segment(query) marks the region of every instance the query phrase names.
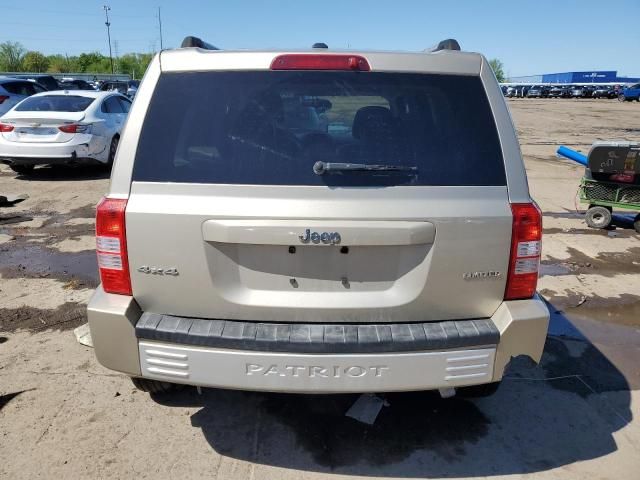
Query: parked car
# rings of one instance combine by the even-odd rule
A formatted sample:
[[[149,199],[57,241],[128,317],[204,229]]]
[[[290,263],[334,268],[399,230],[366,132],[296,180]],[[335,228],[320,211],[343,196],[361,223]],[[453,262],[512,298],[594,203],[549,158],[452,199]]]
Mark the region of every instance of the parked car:
[[[51,91],[60,89],[58,82],[52,75],[33,74],[27,75],[16,75],[15,78],[19,78],[36,82],[47,90]]]
[[[564,85],[558,85],[550,88],[549,91],[548,97],[553,98],[570,98],[571,87]]]
[[[34,94],[47,91],[46,89],[38,84],[32,81],[10,77],[0,77],[0,116],[4,114],[12,108],[18,103],[24,99]]]
[[[63,80],[59,83],[60,89],[77,90],[84,90],[95,91],[95,88],[88,82],[84,80],[78,79],[73,79],[71,80]]]
[[[127,83],[128,88],[127,89],[126,95],[130,98],[134,98],[136,94],[140,84],[140,80],[129,80]]]
[[[159,52],[150,64],[120,143],[108,195],[97,206],[97,252],[101,281],[87,309],[95,355],[103,366],[130,375],[138,388],[154,392],[170,390],[177,383],[235,389],[319,393],[442,389],[443,396],[455,388],[473,387],[482,394],[494,392],[510,359],[524,354],[539,362],[545,341],[550,312],[536,293],[541,237],[541,213],[530,196],[515,130],[498,84],[484,56],[458,52],[457,41],[441,42],[438,53],[344,53],[314,49],[301,53],[212,52],[198,39],[187,37],[186,48]],[[308,126],[308,107],[327,118],[326,130]]]
[[[77,91],[59,91],[36,94],[24,100],[0,118],[0,161],[7,164],[17,173],[24,174],[31,172],[36,165],[49,164],[112,164],[123,126],[131,104],[129,99],[117,93],[108,92]]]
[[[610,99],[618,97],[613,87],[613,86],[604,85],[602,86],[596,86],[593,90],[591,96],[594,98],[605,98]]]
[[[640,83],[624,88],[618,98],[621,101],[630,101],[635,100],[640,102]]]
[[[105,81],[100,87],[100,91],[117,91],[122,94],[126,95],[129,88],[128,82],[123,81]]]
[[[531,87],[530,87],[527,93],[527,97],[532,98],[543,98],[548,97],[549,92],[549,88],[548,86],[540,85],[535,85]]]
[[[592,87],[586,86],[574,86],[571,91],[571,97],[574,98],[588,98],[592,96]]]

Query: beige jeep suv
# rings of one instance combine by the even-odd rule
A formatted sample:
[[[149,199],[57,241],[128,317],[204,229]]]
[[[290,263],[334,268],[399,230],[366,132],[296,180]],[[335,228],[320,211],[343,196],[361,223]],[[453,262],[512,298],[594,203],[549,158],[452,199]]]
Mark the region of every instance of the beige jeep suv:
[[[134,101],[117,153],[109,192],[97,208],[97,254],[102,282],[89,304],[88,316],[97,358],[105,367],[131,375],[137,387],[154,392],[167,390],[176,384],[251,390],[324,393],[401,391],[479,386],[487,392],[494,390],[512,356],[524,355],[540,361],[550,315],[536,292],[541,243],[541,214],[531,198],[513,123],[496,80],[484,56],[459,51],[456,41],[443,42],[432,51],[419,53],[334,51],[322,47],[303,51],[222,51],[189,36],[179,49],[160,52],[151,63]]]

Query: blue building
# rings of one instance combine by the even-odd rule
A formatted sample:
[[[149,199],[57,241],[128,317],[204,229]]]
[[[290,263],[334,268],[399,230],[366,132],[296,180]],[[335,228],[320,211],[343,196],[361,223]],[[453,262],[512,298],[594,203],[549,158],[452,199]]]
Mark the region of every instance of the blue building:
[[[640,81],[640,77],[619,77],[616,71],[584,71],[582,72],[573,72],[553,73],[538,75],[511,77],[506,81],[512,83],[549,83],[560,84],[565,83],[570,84],[581,83],[632,83]]]

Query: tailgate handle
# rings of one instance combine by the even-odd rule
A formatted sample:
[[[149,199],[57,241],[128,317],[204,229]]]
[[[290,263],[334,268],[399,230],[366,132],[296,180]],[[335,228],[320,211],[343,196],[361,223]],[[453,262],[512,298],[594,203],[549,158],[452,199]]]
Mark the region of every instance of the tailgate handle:
[[[316,221],[294,220],[221,220],[207,220],[202,225],[203,239],[208,242],[263,245],[330,245],[391,246],[432,244],[435,236],[435,226],[428,222],[388,221]]]

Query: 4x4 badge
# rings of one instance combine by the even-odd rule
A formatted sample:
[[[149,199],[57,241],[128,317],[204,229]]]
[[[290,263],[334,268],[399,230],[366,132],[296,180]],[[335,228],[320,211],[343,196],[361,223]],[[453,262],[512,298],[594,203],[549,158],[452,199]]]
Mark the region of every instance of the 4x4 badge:
[[[326,244],[339,244],[341,241],[341,235],[337,232],[312,232],[310,229],[306,229],[304,234],[299,236],[300,241],[303,243],[310,243],[317,244],[321,243]]]
[[[166,269],[158,267],[141,266],[137,268],[137,272],[148,274],[161,275],[165,275],[176,276],[179,274],[177,268],[173,267],[174,268],[168,268]]]

